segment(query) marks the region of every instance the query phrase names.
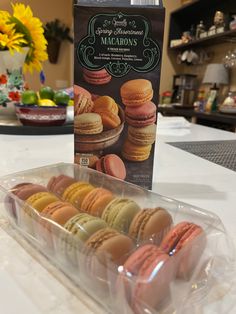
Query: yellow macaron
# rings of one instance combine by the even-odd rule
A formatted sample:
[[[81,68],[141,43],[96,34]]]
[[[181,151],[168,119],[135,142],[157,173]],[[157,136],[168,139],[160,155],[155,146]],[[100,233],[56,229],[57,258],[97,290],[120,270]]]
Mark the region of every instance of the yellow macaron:
[[[41,213],[48,205],[54,202],[59,200],[54,194],[47,192],[40,192],[35,194],[34,194],[26,200],[26,203],[30,206],[37,210],[37,211]]]
[[[149,158],[152,147],[152,145],[138,145],[133,143],[129,140],[127,139],[124,144],[123,147],[122,152],[122,156],[126,159],[130,161],[135,161],[139,162],[147,160]]]
[[[63,200],[64,200],[71,203],[72,204],[78,209],[82,208],[81,207],[81,205],[85,197],[88,193],[94,189],[94,187],[90,184],[86,182],[76,182],[68,187],[64,192],[63,195]]]

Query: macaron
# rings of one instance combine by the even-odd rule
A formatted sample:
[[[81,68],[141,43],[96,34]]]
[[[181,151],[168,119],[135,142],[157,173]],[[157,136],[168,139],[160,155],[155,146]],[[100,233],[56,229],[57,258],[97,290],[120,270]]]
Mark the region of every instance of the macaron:
[[[148,102],[152,100],[153,96],[153,91],[152,84],[149,80],[143,79],[134,79],[136,80],[132,80],[128,81],[121,86],[121,90],[120,91],[123,104],[128,107],[134,107],[143,105]]]
[[[64,226],[64,228],[77,237],[80,241],[84,242],[89,239],[89,237],[99,230],[107,227],[107,225],[105,221],[99,218],[92,216],[89,215],[85,213],[79,213],[68,221],[67,222]]]
[[[47,185],[47,189],[53,193],[58,195],[61,196],[62,196],[66,188],[76,182],[77,181],[73,178],[62,174],[63,175],[55,176],[51,177]]]
[[[156,137],[156,125],[154,124],[148,126],[140,128],[136,128],[131,126],[128,127],[128,137],[129,141],[136,145],[150,145],[154,144]]]
[[[60,201],[57,201],[50,204],[46,207],[43,209],[41,213],[44,218],[51,220],[62,226],[64,226],[67,221],[79,213],[79,211],[73,206],[69,203]]]
[[[150,208],[144,209],[138,212],[134,218],[130,226],[129,231],[129,236],[134,239],[139,243],[143,241],[149,240],[157,244],[160,244],[164,236],[169,230],[173,222],[170,214],[163,208],[158,207],[156,208]]]
[[[122,265],[127,258],[128,255],[132,250],[134,246],[133,241],[129,237],[124,235],[113,229],[109,228],[105,228],[100,230],[92,235],[85,243],[86,247],[89,249],[90,253],[95,254],[100,262],[107,263],[108,259],[114,263],[118,265]],[[91,260],[88,259],[88,263],[91,267]]]
[[[40,192],[35,194],[34,194],[27,199],[26,202],[26,203],[32,207],[40,213],[50,204],[59,200],[54,194],[47,192]],[[28,211],[27,208],[26,211]]]
[[[96,170],[98,171],[117,178],[123,180],[126,178],[126,168],[124,164],[124,163],[120,157],[114,154],[109,154],[105,156],[104,156],[97,161],[96,164]]]
[[[102,217],[107,223],[110,227],[115,229],[121,232],[127,233],[128,234],[130,226],[131,223],[136,214],[140,211],[140,208],[138,204],[134,201],[130,199],[124,198],[116,198],[113,200],[108,204],[103,212]]]
[[[104,96],[97,98],[94,103],[94,105],[93,112],[97,113],[101,116],[104,129],[107,130],[113,129],[117,127],[121,124],[121,120],[118,114],[119,110],[118,106],[115,101],[111,97],[107,96]]]
[[[35,193],[40,192],[47,191],[46,188],[40,185],[30,183],[26,182],[22,182],[24,183],[17,184],[8,191],[18,197],[20,199],[24,201],[29,197]],[[7,195],[4,201],[6,209],[11,216],[15,221],[18,219],[17,211],[18,205],[16,201],[13,197]]]
[[[88,98],[89,99],[93,98],[92,97],[91,93],[89,91],[82,87],[77,85],[74,85],[74,98],[79,97],[77,96],[82,95]]]
[[[96,71],[86,70],[88,69],[83,68],[83,76],[85,81],[90,84],[95,85],[101,85],[108,84],[111,80],[112,78],[110,74],[104,69]]]
[[[156,117],[157,108],[155,104],[153,102],[149,101],[137,107],[132,107],[130,106],[125,108],[125,112],[126,122],[130,125],[136,127],[143,127],[154,124],[156,121],[157,115]]]
[[[47,192],[47,188],[46,188],[43,186],[38,184],[28,183],[22,183],[15,186],[10,191],[20,199],[24,201],[34,194],[41,192]]]
[[[154,245],[148,244],[137,249],[127,260],[122,268],[118,277],[117,286],[118,293],[123,290],[126,298],[126,299],[135,313],[141,313],[138,309],[142,309],[145,303],[150,308],[156,309],[167,297],[169,295],[170,283],[174,280],[175,272],[175,268],[169,256]]]
[[[179,263],[178,276],[182,278],[188,278],[194,269],[198,262],[205,248],[206,244],[206,236],[204,231],[201,226],[197,225],[193,223],[184,221],[178,224],[170,230],[168,234],[164,238],[161,244],[161,249],[171,256],[179,256]]]
[[[138,145],[133,143],[128,139],[125,140],[122,150],[122,155],[126,160],[139,162],[144,161],[148,159],[150,155],[152,147],[152,145]]]
[[[121,123],[121,120],[119,116],[111,112],[105,111],[97,111],[97,112],[101,117],[104,130],[109,130],[117,128]]]
[[[111,112],[114,114],[118,115],[119,110],[118,106],[115,101],[114,99],[109,96],[100,96],[94,101],[94,105],[93,112],[98,112],[105,111]]]
[[[96,113],[83,113],[83,114],[76,116],[75,115],[74,123],[75,133],[78,134],[85,135],[98,134],[102,133],[103,129],[102,119],[100,115]]]
[[[83,95],[79,95],[77,100],[74,105],[74,109],[75,115],[79,115],[85,113],[91,113],[93,110],[94,104],[92,100]]]
[[[114,196],[109,190],[102,188],[95,188],[90,192],[86,195],[81,205],[81,210],[86,212],[91,215],[101,217],[104,210],[109,203],[113,200]]]
[[[84,199],[88,193],[94,189],[94,187],[90,184],[86,182],[76,182],[68,187],[64,192],[62,197],[64,201],[71,203],[74,206],[78,209],[80,210],[81,209],[81,205]]]

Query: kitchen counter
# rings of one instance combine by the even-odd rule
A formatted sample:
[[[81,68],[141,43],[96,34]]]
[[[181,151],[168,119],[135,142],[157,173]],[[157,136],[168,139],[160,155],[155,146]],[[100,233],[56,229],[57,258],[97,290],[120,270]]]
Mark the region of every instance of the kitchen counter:
[[[236,173],[167,144],[165,142],[216,140],[236,140],[236,134],[191,124],[190,128],[176,129],[159,129],[154,172],[154,181],[153,190],[159,193],[214,212],[221,218],[228,232],[236,243],[235,224],[236,226],[235,199]],[[45,313],[49,314],[104,313],[97,305],[78,289],[74,289],[68,280],[49,264],[47,260],[28,246],[26,250],[18,243],[24,240],[19,240],[16,233],[4,221],[0,219],[0,248],[0,286],[1,292],[0,296],[1,314],[28,313],[32,314]],[[0,175],[3,176],[15,172],[59,162],[73,162],[73,135],[41,136],[26,136],[0,135]],[[11,297],[14,296],[14,303]]]

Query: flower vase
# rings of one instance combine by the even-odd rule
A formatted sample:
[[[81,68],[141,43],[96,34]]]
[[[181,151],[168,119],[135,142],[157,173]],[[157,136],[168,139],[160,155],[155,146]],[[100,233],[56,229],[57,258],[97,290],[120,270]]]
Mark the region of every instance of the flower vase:
[[[23,67],[29,48],[25,46],[21,52],[16,52],[12,55],[9,50],[4,51],[0,51],[0,118],[7,119],[16,119],[15,110],[15,104],[19,103],[22,91],[24,90],[25,85],[23,73]]]

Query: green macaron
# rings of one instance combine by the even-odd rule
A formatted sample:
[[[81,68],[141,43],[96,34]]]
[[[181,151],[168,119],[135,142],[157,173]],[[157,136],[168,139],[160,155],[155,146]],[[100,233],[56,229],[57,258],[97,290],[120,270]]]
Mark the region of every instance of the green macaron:
[[[115,229],[121,232],[128,233],[129,227],[134,217],[141,209],[138,204],[134,201],[130,199],[124,198],[116,198],[108,204],[105,209],[102,216],[102,219],[104,219],[110,227]]]
[[[81,213],[71,218],[64,226],[66,230],[67,230],[82,241],[83,242],[85,242],[91,235],[99,230],[104,228],[108,226],[107,225],[105,221],[99,218],[95,217],[89,215],[84,213]]]
[[[65,256],[67,260],[68,260],[74,265],[78,265],[79,261],[78,260],[78,252],[84,249],[84,242],[88,240],[93,234],[102,229],[107,227],[107,223],[100,218],[94,217],[84,213],[80,213],[69,220],[64,226],[67,232],[62,233],[59,239],[59,247],[61,251]]]

